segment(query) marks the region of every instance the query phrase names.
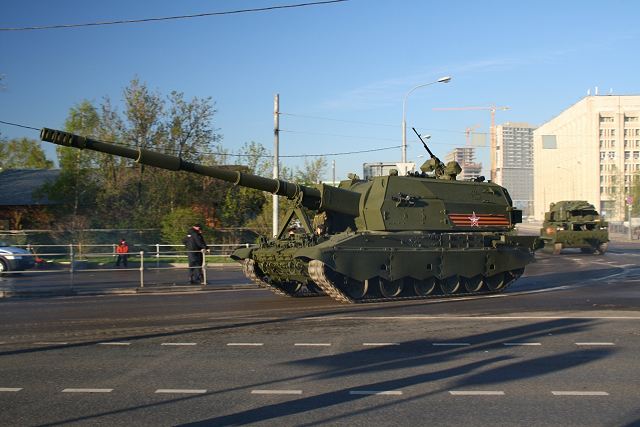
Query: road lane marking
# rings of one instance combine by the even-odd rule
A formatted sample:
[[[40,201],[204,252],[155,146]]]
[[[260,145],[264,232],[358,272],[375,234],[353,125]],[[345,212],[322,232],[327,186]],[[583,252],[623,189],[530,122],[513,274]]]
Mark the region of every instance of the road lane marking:
[[[113,391],[113,389],[109,389],[89,388],[67,388],[62,390],[63,393],[109,393]]]
[[[68,342],[35,342],[34,345],[68,345]]]
[[[608,392],[598,391],[552,391],[551,393],[556,396],[608,396],[609,394]]]
[[[23,390],[23,388],[14,388],[4,387],[0,387],[0,392],[17,392]]]
[[[99,345],[108,346],[128,346],[132,343],[126,342],[101,342],[97,344]]]
[[[188,343],[184,342],[186,343],[163,343],[160,345],[165,346],[194,346],[198,344],[196,343]]]
[[[366,346],[397,346],[401,344],[397,343],[387,342],[389,343],[364,343],[361,345]]]
[[[302,390],[263,390],[256,389],[258,390],[253,390],[252,389],[251,394],[272,395],[300,395],[302,394]]]
[[[157,394],[203,394],[207,393],[207,389],[158,389],[154,392]]]
[[[502,344],[505,346],[541,346],[541,343],[535,342],[507,342]]]
[[[308,346],[312,347],[325,346],[331,346],[331,343],[295,343],[294,346]]]
[[[450,343],[432,343],[433,346],[468,346],[471,344],[469,343],[458,343],[452,342]]]
[[[450,391],[448,392],[452,395],[459,396],[470,396],[491,395],[491,396],[504,395],[504,391]]]
[[[263,346],[263,343],[249,343],[236,342],[232,343],[227,343],[227,346]]]
[[[353,390],[349,391],[350,396],[351,395],[402,395],[403,393],[402,391],[398,390]]]
[[[448,320],[446,321],[455,320],[470,321],[487,320],[504,320],[508,321],[517,320],[640,320],[640,316],[448,316],[426,315],[396,316],[338,316],[309,317],[307,320],[333,321],[338,320],[370,320],[374,321],[403,320],[413,321],[418,320]],[[492,295],[487,295],[482,298],[488,298]],[[506,295],[514,295],[512,294],[503,294]]]
[[[611,346],[615,345],[614,343],[610,342],[576,342],[575,345],[580,346]]]

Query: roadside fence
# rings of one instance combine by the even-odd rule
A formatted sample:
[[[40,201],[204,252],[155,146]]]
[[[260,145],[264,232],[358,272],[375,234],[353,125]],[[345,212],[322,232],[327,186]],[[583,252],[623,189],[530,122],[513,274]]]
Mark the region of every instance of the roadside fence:
[[[203,277],[203,286],[207,285],[207,269],[213,267],[220,267],[221,263],[215,261],[227,261],[219,259],[227,256],[237,249],[251,246],[250,242],[238,244],[209,244],[209,250],[202,250],[202,264],[198,266],[188,267],[188,256],[191,251],[187,251],[179,246],[163,244],[134,244],[129,247],[140,250],[131,250],[125,254],[116,253],[116,244],[99,244],[81,245],[77,244],[59,245],[13,245],[26,249],[29,254],[17,254],[3,255],[17,264],[27,265],[36,264],[31,268],[23,271],[10,269],[1,273],[5,278],[24,273],[35,274],[69,275],[69,282],[72,287],[79,274],[90,273],[94,274],[120,272],[138,272],[138,286],[142,289],[145,285],[145,273],[172,270],[187,270],[191,268],[201,268]],[[127,255],[123,267],[116,266],[117,255]],[[31,257],[34,262],[23,261]]]

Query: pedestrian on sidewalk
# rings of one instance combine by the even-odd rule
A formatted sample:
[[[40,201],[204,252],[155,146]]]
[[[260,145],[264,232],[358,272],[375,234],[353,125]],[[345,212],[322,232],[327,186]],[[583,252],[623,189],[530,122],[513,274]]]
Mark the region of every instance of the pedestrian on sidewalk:
[[[209,250],[203,236],[200,224],[194,224],[188,232],[183,242],[186,248],[188,255],[190,278],[190,284],[203,284],[204,274],[203,270],[204,266],[203,250]]]
[[[121,239],[120,243],[116,247],[116,252],[117,256],[116,263],[117,268],[122,263],[124,268],[128,268],[128,257],[129,247],[125,239]]]

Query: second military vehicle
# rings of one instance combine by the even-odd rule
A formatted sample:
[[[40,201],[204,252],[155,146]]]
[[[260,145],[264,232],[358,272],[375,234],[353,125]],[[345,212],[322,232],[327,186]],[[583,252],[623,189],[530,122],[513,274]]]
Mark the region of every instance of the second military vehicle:
[[[558,255],[564,248],[578,248],[584,253],[591,253],[604,254],[608,247],[608,224],[599,215],[594,206],[586,201],[573,200],[551,203],[549,211],[545,213],[545,218],[540,233],[540,237],[544,242],[544,251]]]
[[[135,149],[46,128],[40,133],[43,140],[66,146],[103,152],[132,159],[142,164],[176,171],[181,170],[208,176],[283,196],[295,202],[276,238],[263,238],[256,246],[237,250],[231,257],[243,264],[245,275],[259,285],[279,294],[293,297],[325,294],[338,301],[351,303],[492,293],[501,292],[524,272],[524,267],[534,259],[535,236],[517,236],[513,231],[515,223],[521,222],[522,212],[514,207],[506,188],[483,180],[459,181],[455,179],[461,168],[455,161],[444,165],[428,150],[432,157],[421,167],[422,171],[400,177],[397,172],[364,181],[353,175],[336,187],[323,184],[305,186],[276,179],[271,179],[218,167],[200,165],[172,156],[144,149]],[[290,229],[297,218],[303,229],[302,234]]]

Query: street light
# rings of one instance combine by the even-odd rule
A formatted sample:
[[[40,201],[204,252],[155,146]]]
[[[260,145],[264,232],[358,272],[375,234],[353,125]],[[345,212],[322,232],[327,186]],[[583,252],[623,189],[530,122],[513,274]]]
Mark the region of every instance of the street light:
[[[406,105],[406,101],[409,95],[414,91],[419,88],[431,85],[438,83],[447,83],[451,81],[451,76],[446,76],[440,78],[435,81],[428,83],[419,85],[414,87],[405,94],[403,102],[403,107],[402,130],[402,162],[406,164]]]

